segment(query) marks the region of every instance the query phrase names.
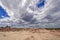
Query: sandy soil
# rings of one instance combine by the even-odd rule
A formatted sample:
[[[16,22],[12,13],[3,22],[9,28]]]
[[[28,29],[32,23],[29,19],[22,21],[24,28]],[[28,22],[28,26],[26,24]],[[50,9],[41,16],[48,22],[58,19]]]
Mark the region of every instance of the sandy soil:
[[[41,29],[37,30],[26,30],[16,31],[12,32],[14,31],[5,32],[1,32],[0,30],[0,40],[60,40],[60,30],[50,30]]]

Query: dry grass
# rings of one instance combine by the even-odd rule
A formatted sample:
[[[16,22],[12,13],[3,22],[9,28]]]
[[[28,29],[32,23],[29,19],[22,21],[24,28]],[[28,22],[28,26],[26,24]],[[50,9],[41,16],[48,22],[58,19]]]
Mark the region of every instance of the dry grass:
[[[4,28],[0,28],[0,40],[60,40],[60,29],[56,29],[54,28],[55,29],[51,28],[52,29],[48,28],[50,29],[44,28],[46,29],[38,28],[13,28],[8,27]]]

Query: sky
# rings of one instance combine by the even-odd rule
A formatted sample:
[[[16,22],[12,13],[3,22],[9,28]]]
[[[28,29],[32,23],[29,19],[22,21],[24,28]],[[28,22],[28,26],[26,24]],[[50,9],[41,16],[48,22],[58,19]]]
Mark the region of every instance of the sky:
[[[38,9],[39,8],[45,5],[45,0],[40,0],[37,4]]]
[[[28,28],[26,27],[31,28],[31,27],[34,28],[60,28],[60,5],[59,7],[60,3],[59,5],[60,1],[60,0],[56,1],[57,0],[48,0],[50,1],[46,0],[31,0],[33,1],[29,0],[17,0],[19,1],[15,0],[11,1],[13,0],[0,0],[0,26],[3,26],[8,25],[12,27],[18,27],[22,28],[20,27],[26,28],[24,27]],[[23,2],[24,2],[24,3],[23,4]]]
[[[0,6],[0,19],[7,17],[9,17],[6,11]]]
[[[0,8],[0,19],[7,17],[9,17],[9,16],[6,11],[1,5]],[[41,0],[42,2],[39,1],[36,6],[39,8],[43,6],[44,6],[44,0]]]

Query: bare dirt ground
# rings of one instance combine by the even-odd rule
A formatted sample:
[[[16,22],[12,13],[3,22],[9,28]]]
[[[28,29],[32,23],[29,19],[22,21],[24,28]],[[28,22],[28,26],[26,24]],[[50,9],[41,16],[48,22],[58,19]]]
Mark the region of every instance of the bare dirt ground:
[[[8,31],[4,32],[0,31],[0,40],[60,40],[60,30],[52,30],[40,29],[29,29],[31,30],[27,30],[15,31]]]

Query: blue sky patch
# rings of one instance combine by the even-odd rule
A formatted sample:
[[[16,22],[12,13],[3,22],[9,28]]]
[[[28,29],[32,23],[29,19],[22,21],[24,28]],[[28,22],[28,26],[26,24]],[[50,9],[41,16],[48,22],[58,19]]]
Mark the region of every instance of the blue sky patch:
[[[45,4],[45,0],[40,0],[37,4],[38,9],[39,8],[44,6]]]
[[[7,17],[9,17],[9,16],[6,11],[1,7],[3,6],[0,6],[0,19]]]

